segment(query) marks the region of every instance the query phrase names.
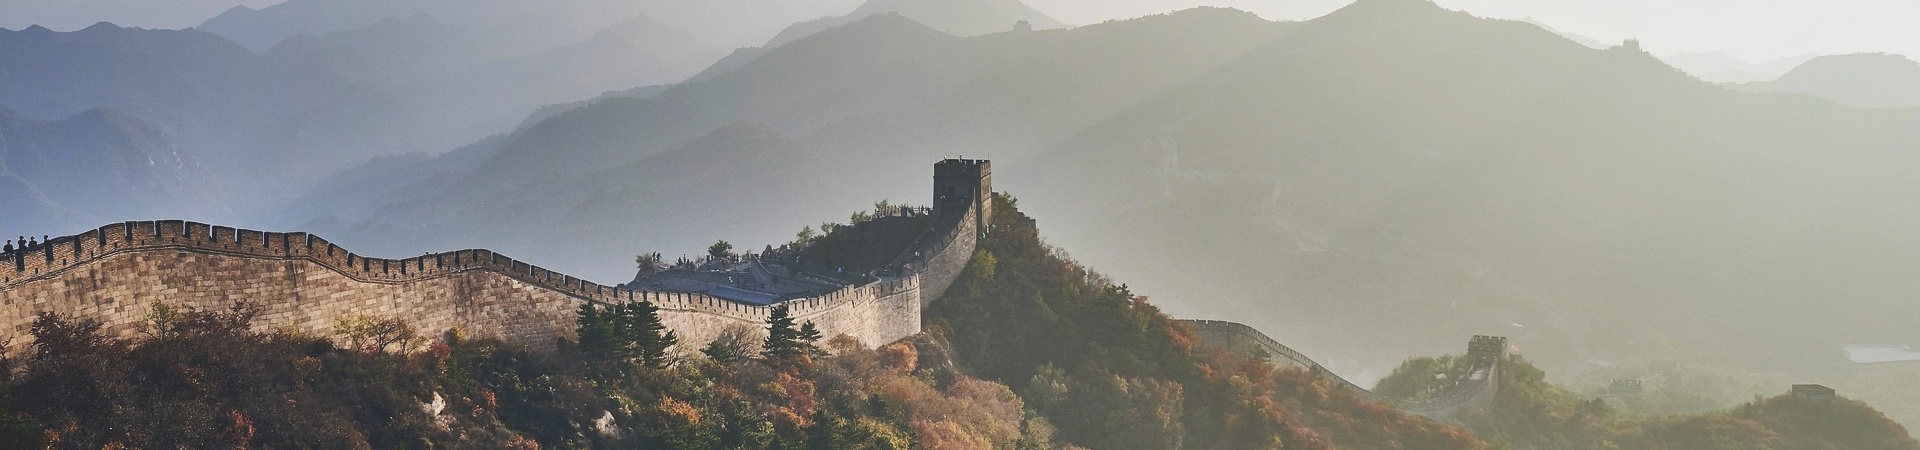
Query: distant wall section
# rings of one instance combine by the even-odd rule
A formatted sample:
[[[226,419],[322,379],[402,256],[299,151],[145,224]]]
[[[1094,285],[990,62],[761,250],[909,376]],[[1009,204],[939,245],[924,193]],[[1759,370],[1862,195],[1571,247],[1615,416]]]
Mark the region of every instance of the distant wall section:
[[[1500,364],[1507,356],[1507,338],[1490,336],[1475,336],[1470,340],[1467,358],[1472,364],[1467,379],[1461,380],[1451,389],[1431,398],[1399,405],[1405,411],[1441,420],[1452,420],[1465,412],[1490,407],[1497,393],[1500,380]],[[1267,354],[1271,363],[1277,368],[1303,368],[1325,376],[1346,389],[1373,400],[1381,400],[1368,390],[1329,371],[1303,354],[1288,347],[1247,325],[1232,322],[1209,320],[1183,320],[1206,345],[1235,352],[1247,352],[1257,349]]]

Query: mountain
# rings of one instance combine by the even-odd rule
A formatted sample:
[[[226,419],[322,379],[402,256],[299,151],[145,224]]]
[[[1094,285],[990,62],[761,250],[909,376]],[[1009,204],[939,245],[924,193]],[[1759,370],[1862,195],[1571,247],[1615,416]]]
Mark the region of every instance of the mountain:
[[[783,46],[737,70],[706,80],[678,84],[646,98],[605,98],[516,130],[489,158],[443,192],[389,205],[370,215],[315,217],[314,223],[342,223],[355,241],[409,252],[414,247],[490,240],[529,251],[573,255],[555,261],[580,261],[568,270],[608,279],[630,276],[619,266],[588,263],[587,253],[602,259],[650,247],[663,251],[692,248],[717,234],[744,242],[782,242],[791,231],[762,227],[753,218],[783,213],[825,221],[818,211],[855,209],[874,200],[919,192],[916,173],[892,169],[943,155],[984,155],[989,147],[1008,157],[1032,152],[1219,64],[1284,32],[1288,28],[1236,10],[1204,9],[1063,31],[1001,34],[961,40],[900,16],[878,15]],[[461,218],[508,209],[523,211],[479,227]],[[1094,83],[1080,75],[1082,69],[1112,76]],[[614,243],[575,239],[587,236],[622,236]],[[713,209],[750,198],[753,207]],[[1155,36],[1188,35],[1195,39],[1167,41]],[[721,151],[727,141],[752,146]],[[532,236],[569,237],[555,243]],[[782,162],[729,164],[730,160]]]
[[[1920,64],[1905,56],[1880,53],[1825,56],[1812,59],[1802,64],[1773,81],[1749,83],[1735,87],[1744,91],[1793,93],[1813,95],[1858,108],[1920,108]]]
[[[1613,46],[1597,39],[1574,33],[1563,31],[1555,28],[1529,17],[1521,21],[1540,27],[1545,30],[1556,34],[1587,47],[1595,49],[1604,49]]]
[[[766,216],[839,220],[822,214],[888,198],[918,198],[917,166],[940,156],[987,157],[999,162],[996,186],[1017,193],[1062,246],[1184,317],[1229,317],[1256,325],[1352,379],[1376,378],[1406,355],[1438,353],[1461,335],[1509,334],[1546,368],[1576,374],[1598,362],[1687,358],[1750,371],[1833,371],[1841,343],[1905,341],[1906,294],[1920,287],[1897,270],[1920,265],[1920,245],[1906,232],[1920,223],[1910,150],[1920,143],[1920,112],[1852,109],[1804,96],[1740,93],[1688,76],[1632,44],[1593,50],[1528,23],[1477,18],[1420,0],[1365,0],[1310,22],[1275,23],[1233,10],[1202,9],[1070,29],[956,37],[898,15],[881,14],[810,36],[645,98],[605,98],[521,128],[441,191],[392,202],[364,215],[321,213],[310,220],[331,236],[400,254],[484,244],[596,279],[623,280],[634,252],[696,254],[718,236],[749,246],[787,241],[792,232],[764,224]]]
[[[158,126],[200,154],[213,176],[241,182],[270,178],[277,183],[300,182],[291,167],[327,168],[412,145],[403,131],[418,123],[390,94],[352,80],[320,60],[277,61],[254,54],[213,34],[190,30],[147,30],[101,24],[65,34],[35,27],[16,32],[0,30],[0,65],[9,69],[0,74],[0,101],[32,117],[65,117],[100,108],[116,110]]]
[[[1818,55],[1803,55],[1776,59],[1762,63],[1754,63],[1720,52],[1701,52],[1697,53],[1681,53],[1664,56],[1660,59],[1705,81],[1724,83],[1747,83],[1773,80],[1797,66],[1816,57]]]
[[[0,228],[17,234],[41,231],[45,234],[106,222],[156,216],[185,217],[222,213],[225,207],[216,186],[210,183],[203,167],[159,128],[114,110],[94,109],[57,121],[34,119],[0,107],[0,184],[7,187],[1,203],[6,213],[0,215]]]
[[[623,22],[612,25],[596,33],[594,40],[600,40],[602,36],[620,39],[662,59],[667,63],[690,75],[712,63],[722,56],[720,48],[704,41],[696,34],[687,30],[666,25],[644,15],[640,15]],[[684,79],[684,74],[675,80]]]
[[[180,110],[207,109],[229,101],[238,94],[227,89],[233,80],[255,76],[249,52],[214,35],[201,32],[123,28],[104,22],[74,32],[56,32],[37,26],[18,31],[0,30],[0,65],[8,68],[0,74],[0,102],[26,114],[45,117],[65,117],[96,108],[110,108],[143,117],[162,117],[182,114]]]
[[[316,35],[364,27],[388,18],[411,16],[420,1],[396,1],[362,0],[358,1],[289,1],[258,9],[243,5],[237,5],[194,28],[219,35],[250,49],[265,50],[288,38],[302,34]]]
[[[757,47],[741,48],[694,76],[695,80],[707,79],[742,66],[774,49],[823,31],[863,20],[872,16],[885,14],[902,16],[947,34],[962,36],[972,36],[1016,30],[1018,23],[1025,23],[1028,30],[1062,28],[1066,25],[1042,14],[1018,0],[868,0],[849,14],[819,18],[792,24],[764,44]]]
[[[515,28],[514,40],[537,43],[536,47],[549,47],[583,40],[593,33],[644,14],[678,29],[695,30],[700,40],[722,48],[746,47],[766,40],[784,26],[851,8],[854,0],[807,0],[785,1],[747,0],[715,0],[706,2],[597,0],[560,0],[545,2],[500,0],[291,0],[258,9],[239,5],[201,24],[198,29],[221,35],[248,48],[261,52],[297,35],[322,35],[364,28],[386,20],[428,14],[462,26],[490,28],[497,27]]]
[[[515,41],[519,25],[480,27],[462,25],[424,13],[404,19],[386,19],[368,27],[316,36],[301,35],[286,40],[265,53],[263,57],[288,65],[311,64],[393,96],[406,110],[416,111],[420,125],[408,133],[408,152],[430,152],[455,147],[513,125],[530,112],[549,104],[587,99],[609,91],[680,81],[720,56],[720,51],[703,46],[686,31],[666,27],[643,16],[605,28],[576,42],[549,47]]]
[[[972,36],[1012,30],[1017,22],[1026,22],[1033,29],[1048,29],[1065,28],[1065,24],[1034,10],[1018,0],[870,0],[844,16],[823,18],[798,23],[786,29],[762,47],[773,48],[825,30],[857,21],[878,14],[899,14],[945,33],[961,36]]]
[[[529,29],[542,29],[546,32],[514,37],[520,41],[535,42],[534,47],[552,46],[579,40],[592,32],[638,14],[638,10],[622,6],[617,2],[594,0],[558,0],[539,4],[498,0],[468,1],[433,0],[291,0],[258,9],[237,6],[201,24],[197,29],[220,35],[255,51],[264,51],[297,36],[319,36],[369,27],[388,20],[431,15],[462,26],[483,27],[513,24]]]
[[[562,11],[471,26],[474,13],[428,14],[382,19],[363,27],[316,35],[298,34],[257,54],[220,36],[196,30],[149,30],[102,24],[65,34],[36,27],[0,35],[0,101],[32,117],[66,117],[95,109],[115,110],[152,125],[196,153],[209,178],[231,189],[230,205],[254,223],[281,223],[284,202],[335,186],[315,186],[330,174],[384,156],[441,153],[510,128],[544,106],[586,100],[611,92],[681,81],[723,54],[684,30],[666,26],[645,16],[591,19],[608,25],[577,30],[571,24],[579,11]],[[564,33],[529,33],[527,29],[569,30]],[[578,35],[578,40],[556,42],[560,35]]]
[[[1911,283],[1882,277],[1888,268],[1912,265],[1915,242],[1898,229],[1920,221],[1920,210],[1897,205],[1920,187],[1903,169],[1920,137],[1920,117],[1910,111],[1864,112],[1792,96],[1738,94],[1680,73],[1633,46],[1589,50],[1531,25],[1472,17],[1414,0],[1368,0],[1315,20],[1183,88],[1100,125],[1029,164],[1010,164],[1002,179],[1046,179],[1045,197],[1075,200],[1032,207],[1058,213],[1057,226],[1090,234],[1062,234],[1058,242],[1151,293],[1197,298],[1168,306],[1184,316],[1252,319],[1319,354],[1368,355],[1366,348],[1404,347],[1464,334],[1508,333],[1555,359],[1541,363],[1575,373],[1588,362],[1662,358],[1714,361],[1756,371],[1829,368],[1843,342],[1892,338],[1904,333],[1879,317],[1900,312]],[[1333,360],[1334,370],[1365,374],[1368,362]]]

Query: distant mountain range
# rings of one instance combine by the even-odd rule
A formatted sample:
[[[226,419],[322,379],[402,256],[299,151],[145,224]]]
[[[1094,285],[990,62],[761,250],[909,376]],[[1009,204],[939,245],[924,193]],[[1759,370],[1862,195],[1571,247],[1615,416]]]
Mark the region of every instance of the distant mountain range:
[[[1846,105],[1863,108],[1920,108],[1920,64],[1905,56],[1892,54],[1853,54],[1817,57],[1810,60],[1772,81],[1741,84],[1735,87],[1743,91],[1794,93],[1814,95]]]
[[[0,188],[0,233],[8,233],[7,239],[26,234],[53,234],[109,222],[156,216],[185,217],[220,213],[221,202],[205,171],[191,155],[154,126],[113,110],[93,109],[54,122],[33,118],[0,107]]]
[[[239,181],[292,181],[292,167],[325,167],[402,149],[413,143],[403,132],[420,122],[389,95],[350,78],[319,61],[293,61],[288,65],[255,54],[216,35],[190,30],[152,30],[124,28],[105,23],[63,34],[37,27],[0,33],[0,86],[0,102],[31,117],[66,117],[103,107],[152,123],[198,154],[214,176]]]
[[[1720,52],[1698,52],[1696,53],[1683,53],[1661,56],[1661,60],[1690,74],[1705,81],[1721,83],[1743,83],[1769,81],[1775,79],[1803,63],[1819,55],[1803,55],[1776,59],[1760,63],[1754,63]]]
[[[763,47],[774,48],[825,30],[857,21],[876,14],[900,14],[942,32],[959,36],[972,36],[1013,30],[1017,22],[1026,22],[1031,29],[1047,29],[1062,28],[1066,25],[1033,9],[1017,0],[870,0],[847,15],[823,18],[799,23],[785,29]]]
[[[37,27],[0,33],[0,94],[0,102],[33,117],[66,117],[99,107],[119,111],[160,128],[200,156],[211,177],[233,187],[231,203],[258,221],[261,209],[295,198],[332,172],[382,156],[407,153],[440,153],[512,126],[543,106],[592,98],[606,92],[681,81],[725,54],[686,30],[665,26],[645,16],[595,17],[609,25],[581,30],[568,25],[584,11],[538,9],[565,18],[548,20],[538,16],[494,22],[474,11],[452,11],[454,21],[426,13],[377,20],[361,27],[320,34],[295,34],[255,52],[212,33],[194,30],[146,30],[103,24],[64,34]],[[251,20],[291,20],[325,29],[331,17],[354,8],[302,0],[269,7]],[[372,2],[370,11],[387,12],[407,2]],[[569,30],[565,33],[528,33],[530,29]],[[243,23],[231,15],[218,23]],[[261,25],[261,29],[284,31],[288,28]],[[558,34],[578,35],[571,42]]]
[[[713,78],[681,84],[645,98],[606,98],[527,126],[470,154],[491,155],[476,165],[427,162],[408,173],[462,173],[458,167],[471,167],[462,179],[433,194],[398,203],[364,216],[327,218],[316,222],[341,221],[353,238],[408,249],[454,242],[489,241],[581,261],[574,269],[593,276],[626,278],[620,267],[586,263],[583,251],[671,249],[691,246],[718,233],[745,242],[783,242],[790,230],[770,229],[755,217],[814,217],[824,221],[883,197],[908,198],[924,180],[904,168],[943,155],[1030,154],[1275,37],[1288,28],[1239,11],[1209,9],[1059,31],[995,34],[967,40],[948,35],[901,16],[883,14],[796,41]],[[505,207],[526,213],[495,217],[484,225],[448,227],[444,224]],[[721,142],[745,142],[755,147],[710,151]],[[619,236],[612,242],[573,239],[582,236]],[[570,236],[556,244],[534,236]],[[777,164],[727,164],[736,161],[781,161]],[[1167,35],[1193,36],[1175,41],[1155,38]],[[1090,82],[1083,71],[1107,75]],[[714,208],[741,202],[742,208]]]
[[[1062,28],[1066,25],[1041,13],[1016,0],[868,0],[850,13],[839,16],[822,17],[792,24],[761,46],[737,50],[696,76],[694,80],[703,80],[740,67],[774,49],[815,34],[881,14],[899,15],[944,33],[963,37],[1011,31],[1022,25],[1029,30]]]
[[[724,48],[743,47],[763,42],[784,26],[851,8],[856,0],[713,0],[697,2],[662,0],[558,0],[539,2],[508,0],[291,0],[260,9],[237,6],[197,27],[222,36],[260,52],[296,35],[321,35],[364,28],[384,20],[428,14],[451,22],[486,28],[499,27],[513,31],[515,39],[545,48],[583,40],[596,31],[637,16],[650,16],[677,29],[696,30],[702,41]]]
[[[546,118],[456,155],[409,162],[406,195],[381,207],[312,218],[324,232],[402,253],[483,244],[602,279],[625,279],[624,262],[642,250],[693,253],[715,235],[752,246],[786,241],[792,227],[883,198],[913,198],[923,188],[913,169],[938,156],[990,157],[999,162],[995,185],[1020,195],[1068,248],[1186,317],[1233,317],[1275,331],[1315,354],[1356,355],[1328,362],[1345,373],[1389,366],[1406,354],[1442,352],[1457,335],[1512,334],[1566,364],[1649,355],[1682,355],[1756,366],[1815,363],[1839,337],[1790,331],[1850,329],[1847,339],[1878,341],[1906,331],[1880,318],[1898,316],[1905,279],[1886,271],[1920,265],[1905,231],[1920,223],[1906,157],[1920,140],[1920,113],[1855,110],[1798,96],[1741,94],[1687,75],[1633,46],[1593,50],[1527,23],[1477,18],[1418,0],[1364,0],[1328,16],[1300,23],[1269,22],[1239,11],[1202,9],[1070,29],[955,37],[901,15],[881,14],[805,37],[710,76],[641,95],[604,98]],[[1746,312],[1741,327],[1714,325],[1730,309]],[[1835,273],[1882,275],[1836,280]]]
[[[1414,345],[1410,335],[1510,334],[1575,369],[1586,361],[1654,357],[1695,358],[1748,368],[1817,367],[1830,362],[1838,345],[1851,339],[1890,338],[1906,333],[1877,317],[1900,314],[1912,284],[1891,278],[1890,268],[1920,265],[1920,243],[1898,229],[1920,224],[1920,209],[1902,206],[1920,187],[1910,170],[1920,138],[1918,111],[1861,111],[1796,96],[1744,95],[1692,78],[1632,46],[1592,50],[1525,23],[1480,19],[1415,0],[1366,0],[1323,17],[1068,142],[1030,164],[1009,164],[996,178],[1047,180],[1027,201],[1059,214],[1054,227],[1089,233],[1060,237],[1059,244],[1127,279],[1196,299],[1188,316],[1260,317],[1274,328],[1385,346]],[[1848,330],[1842,337],[1810,330]]]

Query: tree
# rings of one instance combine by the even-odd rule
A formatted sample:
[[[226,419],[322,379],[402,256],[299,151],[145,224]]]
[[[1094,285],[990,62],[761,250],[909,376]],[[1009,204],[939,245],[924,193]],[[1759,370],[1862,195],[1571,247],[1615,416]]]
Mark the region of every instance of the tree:
[[[733,257],[733,245],[726,240],[721,240],[710,246],[708,250],[708,256],[713,259],[729,259]]]
[[[604,359],[613,355],[615,346],[614,337],[613,321],[602,315],[600,310],[592,302],[582,304],[578,310],[576,321],[578,326],[577,332],[580,351],[594,359]]]
[[[731,363],[739,360],[746,355],[744,351],[738,346],[720,339],[715,339],[702,348],[701,352],[709,358],[722,363]]]
[[[819,238],[819,234],[815,230],[813,226],[809,225],[803,227],[800,231],[796,233],[792,246],[795,249],[801,249],[810,245]]]
[[[582,305],[577,318],[579,342],[579,349],[590,358],[604,360],[609,359],[636,360],[649,367],[659,368],[667,365],[668,350],[678,343],[677,335],[666,327],[658,315],[658,307],[649,302],[642,301],[608,306],[604,311],[590,304]]]
[[[403,352],[415,348],[420,339],[418,333],[405,319],[395,318],[376,319],[366,315],[358,315],[341,319],[336,323],[335,332],[348,340],[352,348],[361,351],[375,353],[385,353],[389,347],[396,347]]]
[[[824,353],[818,344],[822,338],[822,334],[811,320],[802,324],[798,332],[797,337],[800,342],[804,343],[803,350],[810,356],[822,356]]]
[[[817,344],[822,335],[811,321],[797,328],[795,320],[791,317],[787,306],[783,304],[775,306],[768,320],[768,335],[763,346],[763,356],[776,367],[787,368],[806,363],[811,357],[820,353]]]
[[[677,335],[665,326],[658,314],[659,308],[648,301],[625,304],[622,308],[622,324],[627,328],[627,342],[632,342],[632,356],[639,358],[644,365],[655,368],[666,367],[668,350],[678,343]]]
[[[736,325],[723,328],[718,335],[701,350],[703,354],[716,361],[729,364],[748,357],[753,351],[752,347],[754,342],[754,328],[749,326]]]

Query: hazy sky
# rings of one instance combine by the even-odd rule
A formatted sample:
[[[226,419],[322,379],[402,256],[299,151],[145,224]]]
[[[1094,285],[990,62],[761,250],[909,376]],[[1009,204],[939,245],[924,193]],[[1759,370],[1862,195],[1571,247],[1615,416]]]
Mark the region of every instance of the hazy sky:
[[[1487,17],[1531,18],[1562,30],[1610,43],[1632,37],[1657,54],[1719,50],[1755,62],[1800,54],[1881,51],[1920,56],[1920,4],[1920,0],[1437,0],[1443,6]],[[76,29],[100,21],[155,28],[189,27],[239,3],[261,8],[279,0],[0,0],[0,27],[15,29],[38,23],[58,30]],[[1036,8],[1069,23],[1082,24],[1163,12],[1201,5],[1229,6],[1252,11],[1271,19],[1301,19],[1319,16],[1351,1],[1340,0],[1026,0]]]
[[[1436,0],[1441,6],[1485,17],[1521,19],[1529,17],[1563,31],[1578,34],[1608,43],[1637,37],[1649,51],[1660,54],[1719,50],[1754,62],[1809,53],[1891,52],[1920,57],[1920,0]],[[1084,24],[1116,17],[1136,16],[1198,5],[1230,6],[1254,12],[1270,19],[1302,19],[1316,17],[1352,2],[1349,0],[1026,0],[1037,9],[1069,23]]]

